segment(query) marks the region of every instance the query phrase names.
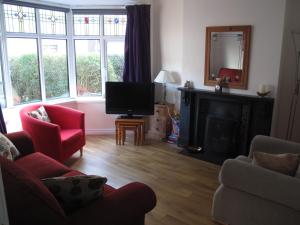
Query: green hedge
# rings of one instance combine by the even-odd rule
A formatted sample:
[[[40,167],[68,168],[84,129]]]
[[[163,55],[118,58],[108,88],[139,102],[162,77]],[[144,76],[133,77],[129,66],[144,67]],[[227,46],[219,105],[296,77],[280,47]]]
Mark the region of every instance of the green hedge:
[[[39,100],[41,99],[40,82],[37,56],[33,54],[30,54],[11,58],[9,63],[15,104],[29,102]],[[99,59],[99,55],[93,54],[83,56],[78,56],[76,59],[77,87],[78,93],[80,96],[80,91],[90,94],[102,94],[101,75],[101,63]],[[68,82],[66,58],[62,56],[59,57],[55,56],[44,56],[43,59],[46,89],[46,97],[48,98],[64,97],[68,96]],[[118,55],[108,56],[108,80],[115,81],[121,81],[122,79],[124,57]]]

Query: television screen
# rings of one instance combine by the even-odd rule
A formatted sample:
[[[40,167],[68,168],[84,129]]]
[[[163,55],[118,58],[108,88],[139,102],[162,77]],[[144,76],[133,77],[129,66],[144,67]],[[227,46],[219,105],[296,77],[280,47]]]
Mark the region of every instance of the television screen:
[[[136,83],[114,82],[106,82],[106,114],[116,114],[139,115],[154,115],[154,83]]]

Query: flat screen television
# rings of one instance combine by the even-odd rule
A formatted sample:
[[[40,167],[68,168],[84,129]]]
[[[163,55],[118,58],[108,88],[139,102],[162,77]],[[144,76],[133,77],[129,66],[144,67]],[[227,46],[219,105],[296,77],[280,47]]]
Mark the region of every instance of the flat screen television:
[[[131,118],[134,115],[154,115],[154,83],[137,83],[115,82],[106,82],[106,114],[117,114],[126,115]]]

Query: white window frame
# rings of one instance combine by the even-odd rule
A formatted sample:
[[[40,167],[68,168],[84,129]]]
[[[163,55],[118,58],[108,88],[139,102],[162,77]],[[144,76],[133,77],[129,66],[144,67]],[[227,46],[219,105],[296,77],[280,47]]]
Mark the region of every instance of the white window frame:
[[[5,28],[4,3],[0,3],[0,58],[4,87],[3,86],[5,98],[7,108],[16,107],[13,103],[13,91],[11,79],[9,72],[9,65],[7,45],[7,38],[28,38],[37,40],[37,53],[39,70],[39,74],[41,94],[41,102],[52,101],[52,99],[46,100],[46,90],[44,73],[43,62],[42,39],[65,40],[66,42],[66,48],[69,90],[69,97],[65,98],[57,98],[58,100],[80,98],[98,98],[105,99],[105,82],[107,81],[108,77],[107,43],[111,41],[116,41],[125,42],[125,35],[115,36],[104,35],[104,15],[100,15],[100,35],[75,35],[74,30],[74,26],[73,13],[71,7],[68,12],[65,12],[66,30],[66,34],[63,35],[59,34],[55,35],[51,34],[42,34],[40,28],[39,7],[35,8],[36,24],[36,33],[27,33],[7,32]],[[99,40],[100,44],[101,72],[101,79],[102,91],[101,96],[94,96],[86,97],[77,96],[77,85],[75,51],[75,40]],[[86,13],[86,15],[94,15],[94,13]],[[25,105],[30,103],[23,103],[19,105]]]
[[[68,71],[67,72],[68,76],[69,88],[69,97],[66,98],[72,97],[71,95],[69,67],[70,67],[69,60],[70,62],[69,56],[68,41],[69,43],[68,36],[68,22],[67,24],[68,13],[65,13],[66,29],[66,34],[42,34],[40,28],[40,22],[39,9],[34,7],[35,13],[35,17],[36,33],[7,32],[5,28],[4,8],[4,4],[0,4],[1,8],[0,7],[1,12],[0,18],[2,22],[1,24],[4,29],[1,29],[2,37],[1,42],[3,41],[2,63],[3,67],[3,75],[6,93],[6,108],[13,107],[17,106],[13,104],[13,98],[11,76],[9,72],[9,65],[7,43],[7,38],[24,38],[35,39],[37,42],[37,51],[38,65],[40,84],[41,98],[41,102],[51,101],[52,99],[46,100],[46,91],[44,71],[43,61],[42,42],[43,39],[62,40],[66,40],[66,54],[68,66],[67,67]],[[21,103],[20,105],[29,104],[27,103]],[[56,98],[59,99],[64,99],[62,98]]]
[[[125,42],[125,35],[120,35],[116,36],[110,35],[104,35],[104,15],[99,15],[100,17],[100,21],[99,25],[100,27],[99,32],[100,30],[100,35],[75,35],[75,31],[73,34],[73,43],[75,43],[75,40],[99,40],[100,44],[100,48],[101,68],[101,79],[102,91],[101,96],[97,96],[105,99],[105,94],[106,92],[105,87],[105,83],[108,79],[107,48],[107,43],[110,41],[114,41]],[[90,14],[86,13],[85,15],[95,15],[94,13],[90,13]],[[85,97],[77,96],[77,98],[87,98]],[[73,15],[76,15],[76,13],[73,14],[73,11],[72,13],[72,18],[73,20]],[[75,76],[77,76],[76,73],[76,68],[75,71]],[[74,49],[74,56],[75,54],[75,47]],[[77,78],[78,77],[75,77],[75,82]],[[74,22],[73,24],[73,30],[74,28]],[[76,63],[75,60],[74,63]]]

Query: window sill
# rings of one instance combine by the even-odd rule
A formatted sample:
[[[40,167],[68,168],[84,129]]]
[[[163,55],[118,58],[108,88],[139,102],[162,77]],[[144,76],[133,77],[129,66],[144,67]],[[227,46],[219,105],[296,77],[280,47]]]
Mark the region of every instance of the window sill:
[[[36,102],[24,104],[22,104],[6,108],[2,108],[4,111],[12,109],[19,109],[19,110],[26,106],[30,105],[39,104],[46,104],[53,105],[58,104],[69,103],[73,102],[82,104],[95,103],[105,103],[105,98],[101,97],[78,97],[76,98],[70,98],[56,99],[50,100],[43,102]]]
[[[95,103],[105,103],[105,98],[101,97],[78,97],[74,99],[76,100],[75,101],[78,103],[82,104]]]

